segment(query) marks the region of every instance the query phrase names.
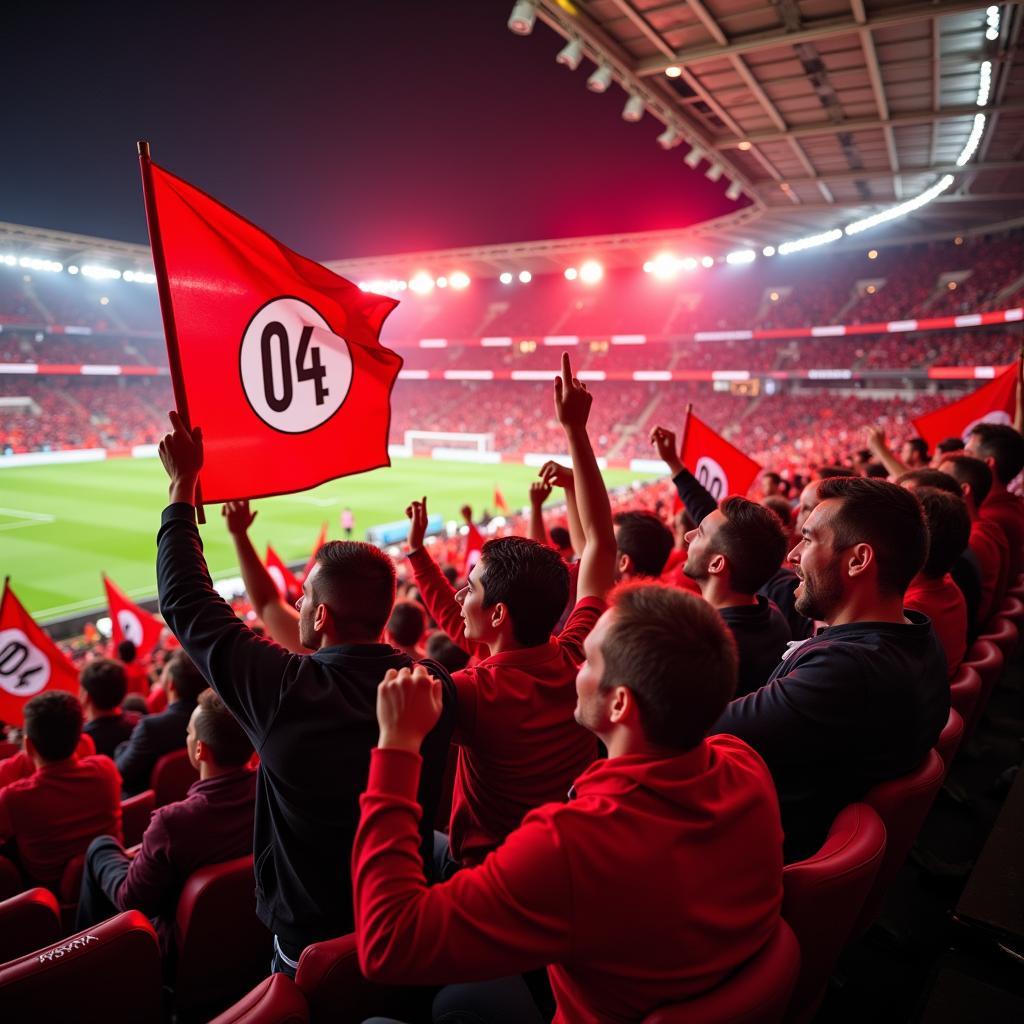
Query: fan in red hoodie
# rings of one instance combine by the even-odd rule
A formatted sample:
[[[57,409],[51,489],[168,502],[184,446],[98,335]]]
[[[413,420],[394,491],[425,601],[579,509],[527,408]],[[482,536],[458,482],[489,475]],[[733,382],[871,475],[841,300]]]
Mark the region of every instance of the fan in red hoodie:
[[[445,1011],[499,1004],[509,1019],[536,1020],[537,1010],[521,973],[545,966],[557,1005],[556,1021],[577,1024],[642,1019],[655,1008],[697,997],[722,981],[763,946],[778,926],[782,888],[782,833],[774,786],[764,763],[750,747],[731,735],[705,736],[734,691],[737,674],[736,646],[717,613],[706,602],[668,586],[625,583],[585,642],[586,661],[577,675],[575,719],[604,741],[609,755],[578,776],[568,803],[548,804],[532,812],[480,866],[461,870],[448,882],[427,887],[418,853],[416,787],[420,769],[419,744],[440,713],[440,688],[421,670],[388,673],[378,692],[379,746],[374,752],[353,854],[356,931],[360,966],[368,979],[400,984],[457,984],[437,997]]]
[[[1008,490],[1008,485],[1024,468],[1024,437],[1010,425],[983,422],[975,425],[968,436],[965,446],[965,454],[986,461],[993,473],[992,487],[980,509],[981,518],[992,520],[1002,528],[1010,544],[1010,570],[1009,581],[1011,588],[1024,568],[1024,502]]]

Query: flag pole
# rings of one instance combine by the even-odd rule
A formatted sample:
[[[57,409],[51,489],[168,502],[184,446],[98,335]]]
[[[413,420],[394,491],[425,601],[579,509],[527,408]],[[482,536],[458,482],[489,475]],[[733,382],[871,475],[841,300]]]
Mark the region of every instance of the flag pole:
[[[693,405],[692,402],[688,402],[685,409],[684,420],[684,424],[681,437],[678,455],[682,460],[682,454],[685,449],[686,442]]]
[[[137,144],[143,187],[145,210],[167,348],[172,386],[177,411],[186,429],[192,429],[172,305],[159,221],[157,214],[153,188],[151,155],[148,141],[140,140]],[[206,520],[203,505],[201,486],[197,478],[195,493],[195,504],[198,523],[205,524]]]

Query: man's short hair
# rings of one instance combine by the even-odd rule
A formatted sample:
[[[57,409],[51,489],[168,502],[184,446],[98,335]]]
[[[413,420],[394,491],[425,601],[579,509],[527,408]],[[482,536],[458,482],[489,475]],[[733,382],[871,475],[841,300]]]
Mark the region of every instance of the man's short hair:
[[[780,495],[775,494],[765,497],[761,503],[763,506],[773,512],[779,518],[783,525],[787,529],[792,525],[793,515],[793,510],[788,500]]]
[[[183,650],[177,650],[169,657],[167,664],[170,679],[178,699],[188,704],[194,704],[200,694],[208,685],[196,665]]]
[[[123,639],[117,646],[117,650],[118,658],[122,663],[127,664],[133,663],[137,655],[137,648],[134,642],[129,639]]]
[[[961,495],[930,487],[918,487],[913,492],[923,510],[928,530],[928,553],[922,572],[929,578],[940,578],[950,571],[960,556],[968,546],[971,524],[966,504]]]
[[[44,761],[53,762],[64,760],[75,752],[81,736],[83,721],[83,713],[79,701],[71,694],[64,691],[52,690],[38,694],[24,705],[24,733]]]
[[[936,451],[945,454],[963,451],[964,443],[961,437],[950,437],[939,442],[936,446]]]
[[[817,469],[816,476],[818,480],[825,480],[850,476],[852,471],[848,468],[836,465],[826,465]]]
[[[915,437],[907,440],[905,444],[923,460],[927,460],[928,456],[928,448],[927,443],[921,438]]]
[[[861,543],[871,544],[878,569],[878,589],[890,594],[903,594],[911,580],[921,569],[926,559],[928,543],[927,529],[920,505],[910,490],[886,481],[857,477],[845,477],[821,481],[818,493],[820,502],[835,498],[839,503],[828,523],[833,533],[833,548],[837,551]]]
[[[865,475],[870,478],[879,479],[887,479],[889,474],[887,469],[881,462],[870,462],[866,468]]]
[[[923,467],[904,472],[897,478],[896,483],[902,486],[911,485],[915,488],[922,487],[929,487],[944,491],[953,495],[961,496],[960,486],[956,479],[949,474],[935,468]]]
[[[652,512],[644,510],[618,512],[614,517],[618,550],[631,558],[635,572],[644,576],[656,578],[661,575],[674,545],[674,538],[670,529]]]
[[[559,526],[554,526],[550,529],[549,534],[552,544],[561,551],[571,550],[571,538],[569,532],[565,527]]]
[[[942,465],[949,465],[948,474],[960,484],[966,483],[970,488],[972,497],[976,506],[980,507],[990,492],[993,480],[992,470],[983,460],[964,454],[953,454],[943,459]]]
[[[387,623],[387,631],[397,644],[403,647],[414,647],[421,641],[426,625],[426,617],[422,608],[417,602],[409,600],[403,600],[395,603]]]
[[[615,615],[601,647],[604,666],[600,688],[605,691],[619,685],[627,686],[636,698],[645,738],[654,745],[684,751],[699,745],[733,696],[737,685],[738,656],[734,638],[718,613],[704,600],[673,587],[656,584],[635,582],[619,585],[608,598]]]
[[[1015,429],[1007,424],[982,423],[975,424],[970,433],[978,439],[976,450],[980,458],[993,458],[995,465],[995,475],[1004,484],[1009,484],[1024,468],[1024,437]]]
[[[373,545],[364,542],[335,540],[325,543],[318,551],[316,558],[319,571],[313,581],[313,597],[316,602],[325,604],[333,617],[336,628],[350,634],[372,639],[379,637],[385,628],[394,604],[397,582],[394,564],[388,555]]]
[[[217,765],[221,767],[239,767],[247,763],[253,754],[253,745],[236,719],[213,689],[207,688],[200,692],[197,703],[199,710],[195,720],[195,736],[209,748]]]
[[[127,680],[124,667],[120,662],[110,659],[102,658],[90,662],[84,666],[80,674],[80,686],[87,693],[92,704],[98,710],[103,711],[112,710],[121,704],[127,694]]]
[[[731,496],[721,502],[720,509],[726,520],[714,534],[708,550],[723,554],[729,562],[730,588],[740,593],[755,594],[780,567],[787,551],[788,541],[785,530],[777,515],[765,506],[738,496]]]
[[[487,541],[482,548],[480,582],[483,589],[484,606],[489,607],[501,602],[508,607],[516,641],[523,646],[535,646],[546,642],[565,608],[569,595],[569,573],[560,555],[547,545],[523,537],[504,537]]]
[[[773,486],[778,487],[782,481],[780,474],[774,471],[763,471],[760,478],[767,479],[771,482]]]
[[[440,630],[436,630],[428,638],[426,645],[426,653],[427,657],[439,663],[452,674],[466,667],[471,656],[453,643],[448,636]]]

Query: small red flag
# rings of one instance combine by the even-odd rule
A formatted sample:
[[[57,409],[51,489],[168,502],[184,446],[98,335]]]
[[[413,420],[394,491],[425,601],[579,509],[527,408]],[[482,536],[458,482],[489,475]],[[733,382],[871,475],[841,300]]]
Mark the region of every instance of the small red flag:
[[[296,600],[302,592],[302,585],[296,577],[280,558],[272,547],[268,543],[265,563],[268,571],[276,586],[280,595],[287,599]]]
[[[463,577],[468,578],[470,572],[481,556],[484,539],[474,523],[469,523],[466,536],[466,544],[463,568]]]
[[[316,561],[316,557],[321,547],[327,542],[328,524],[324,522],[314,546],[310,557],[303,571],[303,579],[307,578]]]
[[[723,438],[690,411],[687,416],[680,456],[682,462],[705,488],[716,502],[730,495],[746,495],[754,481],[762,470],[761,466]]]
[[[0,604],[0,720],[15,725],[22,725],[24,704],[35,695],[47,689],[67,691],[77,695],[79,688],[78,672],[70,661],[43,630],[38,626],[13,593],[6,579]]]
[[[390,417],[390,394],[403,360],[380,344],[378,332],[397,301],[363,291],[354,284],[289,249],[194,186],[158,167],[144,154],[142,167],[150,230],[177,404],[191,425],[203,427],[205,461],[201,475],[202,501],[212,503],[300,491],[334,478],[390,465],[387,448]]]
[[[496,484],[494,488],[493,501],[496,511],[508,513],[508,506],[501,490]]]
[[[112,626],[112,642],[115,649],[124,640],[130,640],[136,645],[137,660],[141,661],[147,658],[159,641],[164,626],[159,620],[130,600],[110,579],[103,575],[103,581],[106,591]]]
[[[918,433],[931,449],[941,441],[954,436],[965,439],[974,425],[982,421],[1012,425],[1014,420],[1018,369],[1018,364],[1014,363],[1002,370],[989,382],[965,397],[912,421]]]

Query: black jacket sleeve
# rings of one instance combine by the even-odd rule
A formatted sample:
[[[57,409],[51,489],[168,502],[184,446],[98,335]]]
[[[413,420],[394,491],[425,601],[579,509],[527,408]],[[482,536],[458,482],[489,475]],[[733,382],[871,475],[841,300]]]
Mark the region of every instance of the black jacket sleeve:
[[[690,471],[684,467],[673,479],[679,497],[693,521],[698,524],[710,513],[718,507],[714,499]]]
[[[193,506],[179,502],[165,508],[157,541],[157,579],[161,612],[175,636],[206,679],[238,719],[258,750],[278,710],[283,696],[293,681],[303,659],[250,631],[214,589],[206,564]]]
[[[158,750],[152,741],[149,724],[144,718],[135,727],[129,739],[120,745],[116,754],[115,762],[122,779],[123,792],[130,796],[138,794],[149,787],[152,771],[157,761],[163,752]]]

